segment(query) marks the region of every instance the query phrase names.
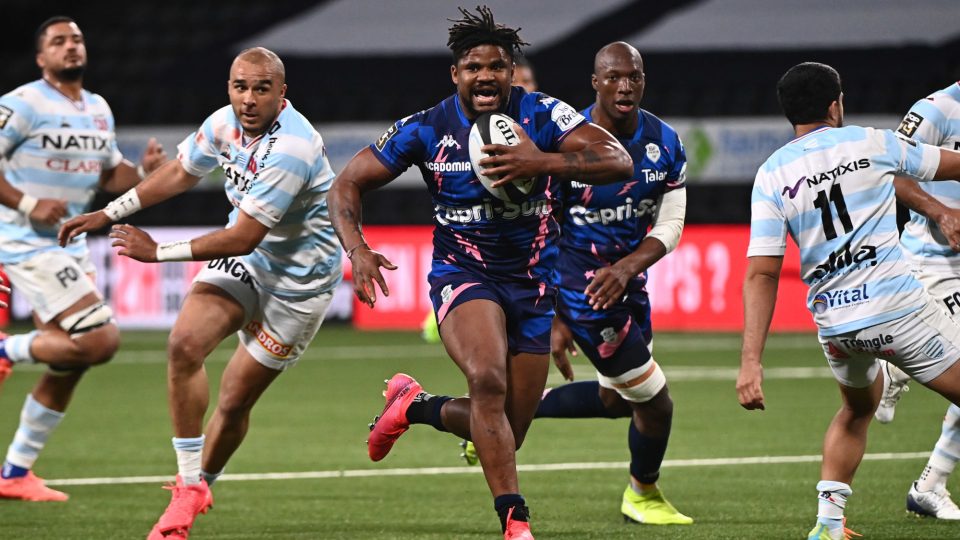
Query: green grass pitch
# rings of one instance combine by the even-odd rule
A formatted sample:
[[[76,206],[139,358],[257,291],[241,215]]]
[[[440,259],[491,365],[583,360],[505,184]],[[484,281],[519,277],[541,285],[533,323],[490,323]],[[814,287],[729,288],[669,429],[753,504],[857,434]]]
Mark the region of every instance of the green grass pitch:
[[[773,336],[767,353],[766,412],[746,412],[738,406],[734,389],[739,336],[659,334],[655,339],[655,356],[666,369],[675,406],[673,434],[660,484],[673,504],[697,521],[690,527],[625,526],[619,515],[619,499],[627,481],[626,420],[544,420],[535,422],[519,457],[521,465],[559,464],[556,470],[521,472],[521,487],[533,514],[533,529],[538,539],[696,539],[803,538],[815,520],[818,463],[802,457],[819,455],[823,432],[840,400],[813,335]],[[480,469],[462,470],[456,438],[416,425],[382,463],[373,464],[366,457],[367,424],[382,406],[383,380],[399,370],[415,375],[429,392],[459,394],[465,391],[464,380],[439,346],[424,345],[413,333],[359,333],[344,327],[323,328],[299,366],[280,377],[255,408],[250,433],[215,489],[215,508],[197,520],[192,539],[497,539],[498,525]],[[65,419],[37,463],[36,471],[51,482],[102,477],[91,485],[58,485],[72,496],[68,503],[0,502],[0,539],[39,539],[144,538],[170,497],[157,481],[136,482],[136,477],[175,474],[165,393],[165,334],[128,331],[115,362],[90,371]],[[872,426],[868,454],[892,453],[894,459],[863,462],[847,510],[849,525],[869,540],[960,538],[960,524],[915,519],[904,514],[905,493],[926,459],[903,454],[929,452],[938,436],[946,402],[916,385],[898,409],[894,424]],[[0,449],[12,438],[23,399],[41,370],[19,365],[0,391]],[[701,465],[687,460],[787,455],[786,463]],[[217,380],[235,343],[231,340],[212,355],[207,364],[215,400]],[[313,478],[231,481],[230,475],[316,472]],[[593,377],[590,368],[577,359],[578,379]],[[549,384],[560,383],[553,372]]]

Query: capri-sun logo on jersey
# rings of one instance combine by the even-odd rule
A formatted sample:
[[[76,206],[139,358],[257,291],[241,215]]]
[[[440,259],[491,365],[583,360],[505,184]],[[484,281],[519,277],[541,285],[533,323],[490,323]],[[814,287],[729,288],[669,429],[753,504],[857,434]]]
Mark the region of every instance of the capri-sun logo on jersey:
[[[594,211],[577,204],[569,208],[569,215],[574,224],[582,226],[597,224],[608,225],[615,222],[621,222],[633,218],[638,218],[656,212],[657,202],[653,199],[642,199],[634,206],[633,199],[628,197],[624,200],[624,204],[611,208],[601,208]]]

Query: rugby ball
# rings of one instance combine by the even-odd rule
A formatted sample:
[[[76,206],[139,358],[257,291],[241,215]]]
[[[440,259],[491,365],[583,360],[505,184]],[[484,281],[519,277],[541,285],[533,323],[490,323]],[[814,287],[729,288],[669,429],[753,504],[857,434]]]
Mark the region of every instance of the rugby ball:
[[[513,119],[506,115],[498,113],[485,113],[477,118],[470,131],[468,145],[469,154],[473,171],[483,186],[494,196],[504,201],[519,202],[525,199],[534,188],[537,182],[536,177],[513,181],[509,184],[495,188],[490,185],[500,178],[495,175],[485,175],[478,162],[489,155],[480,150],[484,145],[495,144],[510,146],[515,146],[520,142],[516,130],[522,129]]]

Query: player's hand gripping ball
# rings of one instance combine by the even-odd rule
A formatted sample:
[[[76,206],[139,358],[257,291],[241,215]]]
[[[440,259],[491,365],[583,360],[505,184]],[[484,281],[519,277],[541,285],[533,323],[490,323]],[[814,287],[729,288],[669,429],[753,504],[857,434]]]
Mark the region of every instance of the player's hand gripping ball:
[[[489,155],[480,150],[484,145],[495,144],[507,146],[515,146],[520,142],[515,130],[522,129],[513,119],[506,115],[498,113],[485,113],[478,117],[470,131],[468,147],[472,167],[475,174],[485,188],[494,196],[504,201],[517,202],[524,201],[536,185],[537,181],[536,177],[513,181],[503,186],[495,187],[490,186],[500,178],[496,175],[485,175],[478,162]]]

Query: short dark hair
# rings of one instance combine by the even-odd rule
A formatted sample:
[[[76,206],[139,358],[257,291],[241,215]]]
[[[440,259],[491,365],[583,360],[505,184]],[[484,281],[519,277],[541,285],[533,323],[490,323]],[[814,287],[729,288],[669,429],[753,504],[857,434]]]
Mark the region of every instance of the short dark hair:
[[[37,29],[35,35],[35,43],[36,51],[39,52],[42,50],[42,39],[47,29],[54,24],[65,23],[75,23],[76,21],[70,17],[61,15],[57,15],[49,18],[42,23]]]
[[[789,69],[781,78],[777,84],[777,97],[785,115],[792,125],[813,123],[826,119],[831,102],[839,100],[842,92],[840,74],[829,65],[815,62],[804,62]]]
[[[512,60],[521,53],[520,47],[530,45],[520,38],[518,34],[520,28],[514,29],[495,22],[491,10],[485,5],[476,7],[477,14],[472,13],[462,7],[457,7],[464,18],[450,21],[454,23],[449,29],[449,37],[447,45],[452,50],[454,63],[456,62],[475,46],[487,44],[501,47],[509,55]]]

